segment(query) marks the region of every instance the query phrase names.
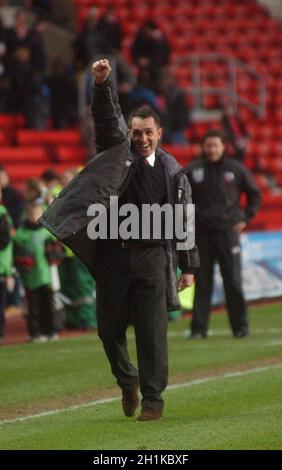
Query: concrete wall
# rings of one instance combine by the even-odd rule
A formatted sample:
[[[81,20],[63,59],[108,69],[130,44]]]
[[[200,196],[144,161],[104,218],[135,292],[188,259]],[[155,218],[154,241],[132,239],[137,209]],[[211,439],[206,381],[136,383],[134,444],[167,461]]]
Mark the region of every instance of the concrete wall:
[[[258,0],[258,2],[269,10],[272,16],[282,21],[282,0]]]

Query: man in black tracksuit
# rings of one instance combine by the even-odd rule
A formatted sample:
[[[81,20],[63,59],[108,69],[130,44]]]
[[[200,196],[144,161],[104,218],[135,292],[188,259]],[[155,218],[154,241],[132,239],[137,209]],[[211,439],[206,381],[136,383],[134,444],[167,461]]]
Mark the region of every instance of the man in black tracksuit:
[[[191,338],[203,338],[207,336],[212,294],[214,262],[218,261],[223,279],[227,308],[232,332],[235,337],[246,337],[249,333],[249,325],[241,278],[241,264],[239,236],[246,225],[259,209],[260,199],[260,191],[248,169],[239,162],[229,158],[225,154],[225,136],[220,130],[210,129],[203,138],[202,153],[199,158],[191,162],[185,170],[191,186],[196,215],[196,243],[199,250],[201,265],[195,276],[195,295],[191,328]],[[240,207],[240,197],[243,192],[247,196],[247,201],[245,209]]]
[[[189,218],[177,216],[177,207],[186,208],[191,201],[191,190],[187,177],[175,159],[158,146],[162,132],[157,115],[148,107],[144,107],[132,114],[128,129],[122,117],[117,94],[110,79],[111,70],[108,61],[103,59],[93,64],[94,85],[92,110],[95,127],[97,154],[81,172],[65,187],[40,219],[41,223],[66,245],[84,262],[96,281],[98,334],[102,341],[114,375],[122,391],[122,405],[125,416],[134,416],[138,403],[137,389],[139,385],[142,395],[142,410],[138,420],[142,422],[161,418],[164,404],[162,394],[166,387],[168,378],[167,339],[167,311],[179,308],[178,290],[192,284],[194,279],[194,273],[199,264],[198,251],[188,229],[184,231],[185,239],[181,249],[177,243],[180,236],[169,239],[164,231],[171,225],[159,223],[160,235],[156,237],[149,231],[148,237],[133,236],[128,240],[121,236],[115,238],[110,234],[104,239],[94,239],[90,232],[97,219],[95,213],[89,214],[89,208],[96,204],[106,207],[111,222],[111,196],[118,196],[120,209],[129,203],[141,210],[145,204],[162,206],[165,201],[174,210],[176,218],[189,226]],[[130,363],[126,341],[126,330],[130,319],[133,323],[136,338],[138,370]],[[182,273],[178,283],[176,275],[177,263]],[[126,220],[120,213],[119,228]],[[90,222],[89,215],[95,216]],[[134,223],[134,231],[139,223]]]

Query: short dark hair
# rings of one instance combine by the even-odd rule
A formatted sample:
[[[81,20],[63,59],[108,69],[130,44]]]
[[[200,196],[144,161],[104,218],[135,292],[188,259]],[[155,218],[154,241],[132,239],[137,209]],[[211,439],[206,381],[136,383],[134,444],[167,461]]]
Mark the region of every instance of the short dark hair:
[[[42,173],[41,178],[46,182],[48,182],[54,180],[60,179],[60,177],[58,173],[54,170],[51,168],[49,169],[48,169]]]
[[[209,128],[204,135],[203,140],[202,138],[202,143],[204,143],[207,138],[213,137],[217,137],[221,140],[223,144],[225,144],[227,139],[225,133],[221,129]]]
[[[142,119],[146,119],[152,117],[156,123],[157,127],[161,127],[160,117],[151,107],[147,105],[143,105],[132,112],[131,113],[128,120],[128,127],[131,128],[131,125],[133,118],[138,117]]]

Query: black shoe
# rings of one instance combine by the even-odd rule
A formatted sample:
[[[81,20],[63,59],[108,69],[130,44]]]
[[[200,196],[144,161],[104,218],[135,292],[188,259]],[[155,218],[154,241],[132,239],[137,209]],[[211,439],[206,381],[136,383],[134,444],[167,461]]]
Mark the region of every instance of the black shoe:
[[[248,329],[241,329],[243,330],[238,330],[238,331],[234,333],[234,337],[237,338],[242,338],[250,336],[250,330]]]

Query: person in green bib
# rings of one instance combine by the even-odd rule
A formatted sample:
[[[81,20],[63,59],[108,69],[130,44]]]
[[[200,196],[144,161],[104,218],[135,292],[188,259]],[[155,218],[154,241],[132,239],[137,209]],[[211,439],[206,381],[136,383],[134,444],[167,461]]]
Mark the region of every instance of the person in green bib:
[[[43,211],[42,205],[37,202],[32,202],[26,206],[26,217],[22,224],[18,229],[14,238],[14,246],[15,264],[18,268],[26,291],[28,310],[27,322],[30,340],[34,342],[42,342],[48,339],[58,339],[55,323],[55,314],[53,294],[51,287],[51,278],[48,260],[48,255],[50,251],[47,247],[48,243],[54,241],[54,237],[36,221],[42,215]]]
[[[96,308],[95,287],[95,282],[88,270],[80,260],[69,248],[65,246],[65,258],[59,267],[59,273],[61,288],[61,293],[64,297],[66,317],[66,327],[70,329],[78,329],[89,330],[97,328]],[[70,168],[63,173],[61,180],[64,187],[75,177],[79,170],[75,168]]]
[[[11,236],[12,222],[7,210],[4,205],[1,204],[1,186],[0,188],[0,344],[3,344],[5,325],[5,308],[6,302],[7,286],[12,279],[12,269],[13,265],[12,256],[12,243]]]

